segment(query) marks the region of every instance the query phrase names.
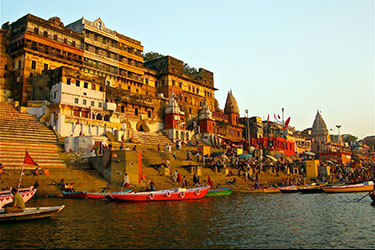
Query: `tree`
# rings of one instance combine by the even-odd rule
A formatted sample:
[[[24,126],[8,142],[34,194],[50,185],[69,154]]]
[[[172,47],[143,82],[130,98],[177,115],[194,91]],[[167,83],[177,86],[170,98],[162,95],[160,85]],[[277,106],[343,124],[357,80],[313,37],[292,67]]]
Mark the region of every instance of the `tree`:
[[[191,67],[186,63],[184,63],[184,72],[187,74],[192,75],[196,75],[200,72],[194,67]]]
[[[150,61],[156,59],[164,57],[165,56],[159,53],[155,52],[150,51],[152,52],[147,52],[144,56],[144,62]]]
[[[352,135],[348,135],[344,137],[344,142],[349,144],[350,145],[351,145],[356,142],[358,141],[358,137]]]

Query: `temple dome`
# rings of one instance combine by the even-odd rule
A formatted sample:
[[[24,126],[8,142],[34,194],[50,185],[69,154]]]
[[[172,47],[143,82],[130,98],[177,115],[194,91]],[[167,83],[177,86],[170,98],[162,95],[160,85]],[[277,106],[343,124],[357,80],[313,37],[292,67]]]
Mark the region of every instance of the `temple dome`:
[[[318,140],[320,140],[324,142],[329,142],[330,140],[329,132],[325,123],[321,115],[318,110],[315,118],[312,129],[311,134],[312,138]]]
[[[238,114],[240,113],[239,110],[237,102],[232,93],[232,91],[229,91],[227,97],[225,106],[224,111],[225,114],[228,114],[233,113]]]

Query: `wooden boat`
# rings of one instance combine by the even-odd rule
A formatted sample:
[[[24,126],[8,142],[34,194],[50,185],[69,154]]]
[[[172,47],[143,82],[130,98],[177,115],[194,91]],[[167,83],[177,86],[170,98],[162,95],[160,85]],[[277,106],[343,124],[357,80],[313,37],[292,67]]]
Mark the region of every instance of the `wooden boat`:
[[[224,188],[211,189],[207,192],[206,196],[222,196],[231,195],[232,191],[233,191],[233,187],[226,187]]]
[[[269,188],[265,188],[263,189],[264,193],[279,193],[281,192],[279,187],[267,187]]]
[[[20,196],[22,197],[25,203],[29,201],[35,194],[37,191],[37,189],[33,189],[31,186],[30,188],[20,189],[19,192]],[[13,201],[13,194],[9,190],[7,191],[1,191],[0,196],[0,207],[1,209],[4,205],[9,203]]]
[[[298,188],[298,186],[288,186],[286,187],[281,187],[279,188],[282,194],[283,193],[295,193],[300,192]]]
[[[369,195],[372,200],[374,204],[375,202],[375,192],[371,192],[373,193],[369,194]]]
[[[206,194],[210,188],[210,186],[204,186],[206,187],[193,188],[191,189],[181,188],[165,190],[145,192],[141,192],[137,193],[136,192],[122,193],[109,193],[110,198],[114,200],[127,201],[137,201],[141,202],[152,201],[163,201],[186,200],[191,200],[202,199]]]
[[[241,193],[264,193],[263,188],[259,188],[255,189],[256,188],[252,188],[250,189],[240,190]]]
[[[277,187],[269,187],[267,188],[260,188],[256,189],[252,188],[253,189],[240,190],[240,192],[245,193],[280,193],[280,189]]]
[[[66,198],[76,198],[81,199],[86,197],[87,191],[70,192],[67,192],[63,191],[62,194],[63,192],[63,197]]]
[[[60,212],[66,206],[62,205],[62,206],[48,207],[44,207],[26,208],[24,212],[12,213],[6,213],[5,214],[4,209],[0,209],[0,222],[7,222],[24,220],[37,219],[50,217]]]
[[[103,199],[108,197],[109,193],[105,192],[87,192],[85,198],[94,199]],[[132,191],[130,190],[123,190],[125,191],[117,192],[118,193],[127,193]]]
[[[322,189],[327,193],[339,193],[358,192],[369,192],[373,190],[374,188],[374,184],[371,180],[370,182],[361,183],[359,184],[354,184],[341,186],[323,186]]]
[[[303,185],[298,187],[299,191],[303,194],[316,193],[324,193],[324,189],[323,191],[322,186],[327,185],[327,182],[319,184],[320,183],[315,183],[308,185]]]

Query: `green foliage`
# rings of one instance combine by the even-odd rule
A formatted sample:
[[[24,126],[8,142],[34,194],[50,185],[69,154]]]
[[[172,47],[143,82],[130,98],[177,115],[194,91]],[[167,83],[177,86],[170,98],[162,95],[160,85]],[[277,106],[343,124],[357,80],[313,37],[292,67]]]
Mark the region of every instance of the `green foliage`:
[[[164,55],[160,54],[161,53],[153,52],[152,51],[147,53],[144,56],[144,62],[150,61],[156,59],[164,57]]]
[[[192,75],[196,75],[200,72],[194,67],[191,67],[186,63],[184,63],[184,72],[187,74]]]
[[[344,139],[343,137],[344,142],[348,143],[350,145],[354,144],[353,143],[358,141],[358,137],[351,135],[346,136]]]

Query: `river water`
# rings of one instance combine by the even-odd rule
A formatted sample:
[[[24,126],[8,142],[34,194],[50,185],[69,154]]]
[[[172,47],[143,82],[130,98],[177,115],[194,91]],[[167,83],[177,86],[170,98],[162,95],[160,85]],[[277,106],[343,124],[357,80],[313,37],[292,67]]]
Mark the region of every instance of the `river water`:
[[[233,192],[231,196],[223,197],[210,197],[196,201],[155,202],[143,203],[116,202],[104,200],[81,200],[58,198],[37,198],[28,202],[26,206],[47,206],[66,205],[65,209],[57,215],[49,219],[0,224],[0,249],[30,248],[75,248],[94,249],[133,248],[152,249],[193,248],[197,249],[208,248],[220,249],[225,248],[235,249],[242,248],[365,248],[375,249],[375,208],[368,197],[358,202],[366,193],[332,194],[252,194]]]

